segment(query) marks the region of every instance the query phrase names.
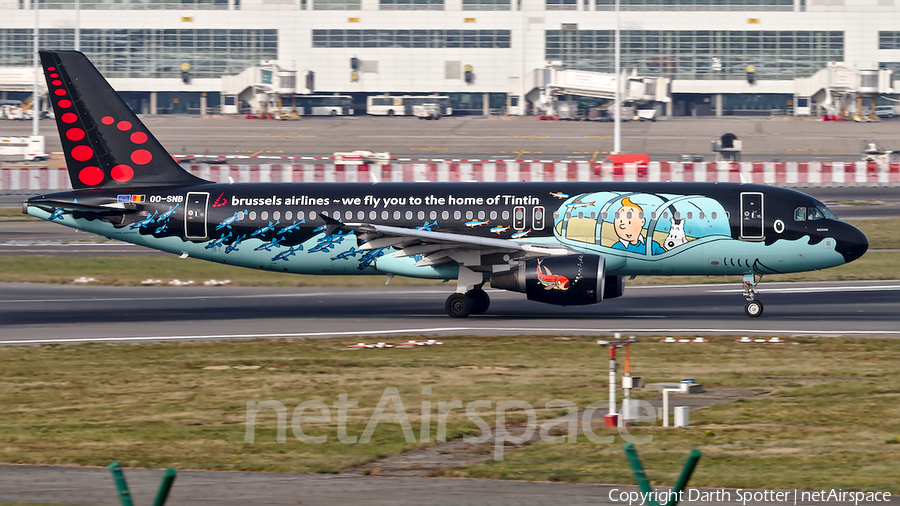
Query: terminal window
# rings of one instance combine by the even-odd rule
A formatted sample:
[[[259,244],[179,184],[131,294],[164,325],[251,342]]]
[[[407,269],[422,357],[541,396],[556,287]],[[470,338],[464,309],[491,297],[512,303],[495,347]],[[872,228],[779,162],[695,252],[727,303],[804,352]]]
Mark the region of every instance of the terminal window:
[[[278,30],[240,29],[81,29],[81,48],[106,78],[181,78],[181,64],[190,64],[190,75],[194,78],[217,78],[225,74],[237,74],[246,68],[258,65],[261,59],[277,59]],[[0,66],[32,65],[32,51],[30,29],[0,29]],[[48,49],[72,49],[74,45],[74,29],[41,29],[40,34],[42,47]]]
[[[228,10],[228,0],[163,0],[143,1],[121,0],[79,0],[79,9],[88,10],[162,10],[185,9],[214,10]],[[39,0],[41,9],[74,9],[76,0]]]
[[[900,31],[879,31],[879,49],[891,50],[892,49],[900,49]]]
[[[313,30],[313,48],[385,47],[404,48],[510,48],[510,30],[379,30],[335,29],[333,30]]]
[[[380,0],[380,10],[444,10],[444,0]]]
[[[511,5],[510,0],[463,0],[463,10],[504,10],[506,11],[511,10]]]
[[[545,0],[545,6],[546,10],[577,10],[577,0]]]
[[[361,10],[361,0],[313,0],[313,10]]]
[[[620,10],[722,10],[745,11],[793,11],[793,0],[620,0]],[[614,10],[615,0],[595,0],[597,10]]]
[[[685,79],[746,80],[746,65],[754,65],[757,79],[791,79],[808,76],[825,67],[828,61],[844,61],[844,33],[839,31],[719,31],[665,30],[626,30],[621,33],[621,55],[623,68],[636,69],[639,75],[663,75]],[[562,61],[564,68],[590,71],[613,72],[613,30],[547,30],[545,34],[545,59]]]

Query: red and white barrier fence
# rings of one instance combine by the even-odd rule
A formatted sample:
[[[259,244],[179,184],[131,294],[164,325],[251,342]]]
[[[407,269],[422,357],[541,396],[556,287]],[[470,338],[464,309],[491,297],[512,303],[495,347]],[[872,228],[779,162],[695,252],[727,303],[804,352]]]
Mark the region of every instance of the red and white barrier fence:
[[[603,164],[583,161],[561,162],[464,162],[443,161],[437,162],[393,163],[389,165],[334,165],[325,163],[224,165],[212,164],[184,164],[185,168],[200,178],[220,182],[279,182],[371,182],[375,180],[387,182],[463,182],[467,181],[506,182],[534,181],[559,182],[742,182],[782,185],[825,186],[861,186],[900,185],[900,163],[852,162],[746,162],[742,163],[710,162],[693,163],[681,162],[651,162],[647,164]],[[0,175],[0,191],[19,190],[54,190],[70,188],[66,169],[28,167],[24,168],[3,168]]]

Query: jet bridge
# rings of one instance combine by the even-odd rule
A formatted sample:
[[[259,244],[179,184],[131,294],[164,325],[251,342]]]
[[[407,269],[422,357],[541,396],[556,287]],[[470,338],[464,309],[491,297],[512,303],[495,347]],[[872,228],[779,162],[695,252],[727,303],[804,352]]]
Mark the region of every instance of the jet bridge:
[[[794,114],[798,116],[808,116],[818,113],[813,108],[814,103],[820,108],[823,116],[835,119],[852,119],[856,121],[873,121],[878,119],[874,112],[878,96],[882,94],[893,94],[897,92],[891,81],[892,71],[888,69],[870,70],[860,70],[849,67],[841,62],[829,62],[826,68],[820,70],[808,78],[799,78],[795,80],[795,104]]]
[[[306,87],[297,85],[297,71],[281,68],[276,60],[263,60],[260,65],[244,69],[240,74],[229,76],[222,76],[222,114],[240,114],[240,103],[248,104],[252,114],[257,115],[271,114],[276,117],[284,112],[283,106],[291,106],[290,98],[298,93],[307,94],[312,92],[314,73],[306,72]]]
[[[526,96],[535,106],[536,112],[551,115],[558,114],[559,102],[565,102],[564,97],[573,95],[614,100],[617,83],[621,83],[620,99],[623,104],[630,103],[634,105],[657,105],[671,102],[670,79],[663,77],[642,77],[634,70],[629,74],[623,71],[620,79],[615,74],[565,69],[561,68],[558,64],[552,62],[547,68],[534,70],[531,80],[535,87]]]

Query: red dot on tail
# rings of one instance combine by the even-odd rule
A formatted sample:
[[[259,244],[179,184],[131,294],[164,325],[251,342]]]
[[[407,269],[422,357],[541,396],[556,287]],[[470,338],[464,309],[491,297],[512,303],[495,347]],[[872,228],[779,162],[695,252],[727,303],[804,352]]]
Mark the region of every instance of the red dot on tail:
[[[148,138],[146,134],[142,132],[135,132],[131,134],[130,139],[133,143],[138,144],[142,144],[147,141]]]
[[[62,115],[60,119],[65,123],[73,123],[77,120],[77,116],[76,114],[71,112],[67,112]]]
[[[77,128],[72,128],[66,131],[66,137],[70,140],[75,141],[79,141],[85,138],[85,133],[83,129]]]
[[[72,158],[78,161],[86,161],[90,159],[93,155],[93,149],[86,145],[78,145],[73,148],[71,152]]]
[[[115,180],[119,182],[124,182],[128,181],[132,179],[134,175],[134,170],[129,166],[124,164],[120,164],[115,166],[111,169],[111,177]]]
[[[110,116],[104,116],[101,120],[101,122],[105,125],[111,125],[114,121],[114,119]]]
[[[132,161],[136,164],[140,165],[144,165],[148,163],[152,160],[152,156],[150,152],[146,150],[142,149],[138,149],[133,152],[131,156]]]
[[[62,81],[57,79],[54,80],[50,83],[55,86],[58,86],[62,85]]]
[[[55,71],[56,69],[56,67],[51,66],[46,69],[49,71]]]
[[[50,76],[52,78],[57,78],[60,76],[56,73],[51,73]]]
[[[122,131],[126,131],[130,129],[131,129],[132,125],[130,122],[126,121],[121,121],[117,124],[117,128]]]
[[[62,89],[56,89],[54,92],[55,95],[59,96],[63,96],[66,94],[66,90]]]
[[[97,167],[93,166],[89,166],[82,168],[79,172],[78,177],[81,182],[86,185],[92,186],[100,184],[103,181],[104,177],[103,171]]]
[[[61,108],[67,108],[71,107],[72,103],[70,100],[66,99],[62,99],[58,101],[58,106]]]

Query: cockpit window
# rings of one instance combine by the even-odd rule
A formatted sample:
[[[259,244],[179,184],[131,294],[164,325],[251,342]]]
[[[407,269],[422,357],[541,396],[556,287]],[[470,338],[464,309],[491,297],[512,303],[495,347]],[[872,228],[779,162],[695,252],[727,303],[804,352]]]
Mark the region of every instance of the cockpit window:
[[[799,207],[795,209],[795,213],[794,217],[795,221],[806,221],[807,211],[805,207]]]
[[[824,216],[817,207],[809,207],[807,211],[807,219],[810,221],[824,219]]]
[[[838,219],[836,215],[831,210],[826,207],[821,207],[820,206],[819,211],[821,211],[825,218],[830,219]]]

